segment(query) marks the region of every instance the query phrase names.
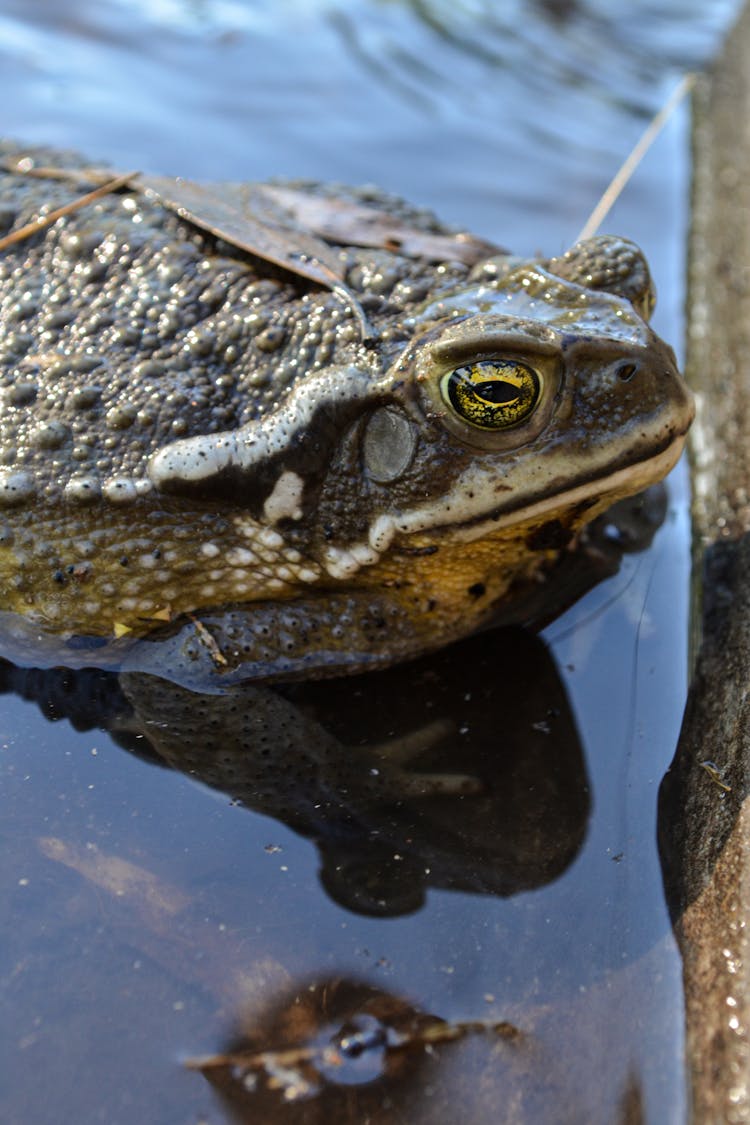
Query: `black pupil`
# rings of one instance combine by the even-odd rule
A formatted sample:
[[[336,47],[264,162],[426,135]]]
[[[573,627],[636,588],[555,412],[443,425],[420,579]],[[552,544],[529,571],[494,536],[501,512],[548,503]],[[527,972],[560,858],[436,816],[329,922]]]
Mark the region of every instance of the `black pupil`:
[[[515,401],[518,397],[518,388],[512,384],[503,380],[493,380],[474,384],[474,390],[477,395],[485,401],[495,404],[501,404]]]

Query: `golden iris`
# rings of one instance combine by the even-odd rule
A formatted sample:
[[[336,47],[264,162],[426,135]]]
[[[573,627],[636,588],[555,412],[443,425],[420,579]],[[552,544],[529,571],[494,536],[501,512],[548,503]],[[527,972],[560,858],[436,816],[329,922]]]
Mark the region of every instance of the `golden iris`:
[[[517,360],[487,360],[464,365],[449,372],[441,379],[441,394],[459,416],[472,425],[485,430],[501,430],[513,427],[527,420],[538,404],[541,394],[541,379],[531,367]]]

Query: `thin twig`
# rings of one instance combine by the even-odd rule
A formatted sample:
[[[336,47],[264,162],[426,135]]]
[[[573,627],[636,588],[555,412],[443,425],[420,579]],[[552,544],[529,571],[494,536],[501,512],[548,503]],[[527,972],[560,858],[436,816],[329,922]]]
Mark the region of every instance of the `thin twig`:
[[[232,1066],[248,1071],[252,1069],[266,1069],[270,1063],[274,1067],[289,1068],[307,1063],[313,1066],[333,1062],[341,1066],[343,1060],[341,1053],[332,1042],[325,1046],[309,1045],[292,1046],[287,1048],[256,1051],[252,1049],[245,1051],[241,1050],[185,1060],[184,1065],[187,1069],[204,1071]],[[508,1021],[484,1020],[450,1022],[437,1019],[425,1026],[404,1034],[402,1038],[386,1044],[386,1052],[392,1055],[416,1048],[457,1040],[471,1034],[493,1034],[508,1040],[523,1039],[524,1033]]]
[[[124,186],[139,173],[130,172],[110,180],[96,189],[58,208],[38,217],[17,230],[12,232],[0,240],[0,251],[4,250],[52,224],[62,217],[71,213]]]
[[[215,638],[206,627],[196,616],[188,613],[188,616],[193,623],[200,641],[206,647],[213,662],[218,667],[222,667],[227,666],[228,662],[221,650]]]
[[[20,156],[15,158],[0,158],[0,170],[7,173],[32,178],[59,181],[63,182],[90,183],[92,187],[102,185],[112,179],[113,169],[98,169],[93,167],[79,168],[63,168],[44,165],[35,165],[31,156]]]
[[[684,76],[664,105],[653,118],[601,197],[578,237],[578,241],[588,238],[594,235],[657,136],[677,107],[689,92],[695,82],[695,75],[690,73]]]

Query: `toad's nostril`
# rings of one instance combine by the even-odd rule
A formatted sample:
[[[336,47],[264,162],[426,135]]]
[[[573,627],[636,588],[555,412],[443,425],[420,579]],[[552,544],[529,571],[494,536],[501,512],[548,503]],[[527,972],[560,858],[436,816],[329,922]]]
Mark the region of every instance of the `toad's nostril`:
[[[619,379],[624,382],[629,381],[634,376],[638,369],[638,365],[634,363],[625,363],[618,366],[616,373]]]

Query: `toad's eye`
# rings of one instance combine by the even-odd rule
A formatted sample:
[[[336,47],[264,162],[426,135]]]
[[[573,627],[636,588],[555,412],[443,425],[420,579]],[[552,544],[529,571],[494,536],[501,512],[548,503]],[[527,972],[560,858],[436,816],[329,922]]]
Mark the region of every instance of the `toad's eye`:
[[[532,368],[517,360],[485,360],[459,367],[444,375],[440,384],[442,397],[463,420],[480,429],[495,431],[511,428],[527,420],[536,408],[541,396],[541,378]]]

